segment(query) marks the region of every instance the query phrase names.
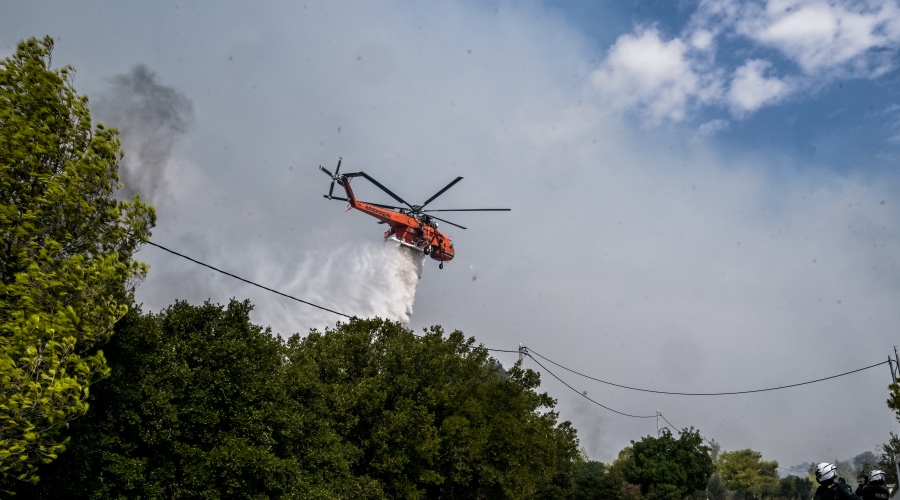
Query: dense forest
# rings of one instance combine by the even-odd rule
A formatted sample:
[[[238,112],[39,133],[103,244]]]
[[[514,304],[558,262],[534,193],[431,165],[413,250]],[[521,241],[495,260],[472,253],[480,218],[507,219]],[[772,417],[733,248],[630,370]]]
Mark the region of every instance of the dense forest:
[[[250,302],[191,304],[176,300],[160,313],[144,312],[134,301],[134,291],[149,270],[132,256],[150,237],[156,213],[136,195],[128,201],[116,198],[121,147],[116,130],[92,123],[87,98],[74,91],[71,68],[51,68],[52,38],[20,42],[15,54],[0,63],[0,411],[0,490],[27,498],[507,498],[564,499],[811,498],[815,482],[809,475],[778,476],[779,465],[753,450],[723,451],[692,428],[634,439],[610,465],[590,460],[579,446],[576,430],[555,411],[556,400],[540,390],[540,375],[518,364],[504,368],[473,338],[435,326],[418,334],[388,320],[355,318],[330,328],[285,338],[250,321]],[[900,439],[892,435],[881,456],[870,453],[839,465],[840,473],[853,483],[875,466],[897,481],[892,456],[900,451]],[[887,405],[900,412],[900,387],[893,385]]]

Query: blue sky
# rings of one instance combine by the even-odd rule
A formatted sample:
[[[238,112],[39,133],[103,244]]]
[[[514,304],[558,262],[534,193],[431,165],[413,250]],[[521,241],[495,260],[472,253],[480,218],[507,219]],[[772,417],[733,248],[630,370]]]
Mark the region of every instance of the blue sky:
[[[126,187],[152,201],[160,214],[153,241],[297,297],[353,314],[401,318],[417,329],[436,324],[461,330],[493,348],[514,350],[521,343],[573,369],[626,385],[686,393],[743,390],[801,382],[877,363],[892,352],[900,317],[900,185],[896,170],[898,155],[900,9],[896,1],[788,0],[662,2],[397,2],[129,3],[6,3],[0,6],[0,54],[11,54],[20,39],[48,34],[57,38],[53,62],[76,67],[76,88],[90,97],[95,117],[121,130],[126,151],[121,174]],[[612,408],[634,414],[664,413],[676,426],[695,426],[729,450],[753,448],[785,465],[853,456],[885,442],[898,424],[886,405],[887,366],[824,383],[751,396],[688,398],[627,392],[568,376],[567,381]],[[329,185],[317,165],[334,166],[340,156],[346,172],[364,170],[408,200],[422,201],[460,174],[466,178],[431,205],[437,208],[499,206],[513,208],[508,214],[461,214],[449,219],[469,228],[449,230],[458,256],[441,271],[427,262],[413,297],[393,279],[394,252],[381,244],[382,225],[321,197]],[[231,296],[252,298],[255,320],[281,333],[327,327],[339,318],[266,293],[149,247],[139,254],[152,268],[136,295],[147,310],[159,310],[177,299],[227,301]],[[544,387],[558,400],[562,418],[573,420],[588,454],[608,462],[632,439],[656,432],[655,423],[617,416],[590,403],[544,374]],[[358,195],[369,202],[392,202],[374,187],[358,183]],[[497,353],[503,364],[515,362],[515,354]]]
[[[661,112],[669,117],[648,117],[655,125],[678,124],[705,130],[716,130],[718,142],[732,147],[783,151],[824,168],[845,172],[857,170],[892,170],[896,160],[898,124],[895,65],[897,44],[896,7],[890,2],[638,2],[620,3],[574,2],[545,2],[546,7],[559,13],[593,41],[602,64],[608,71],[604,84],[614,91],[616,76],[627,79],[629,68],[615,67],[611,60],[628,47],[644,43],[641,51],[695,67],[684,69],[680,82],[689,77],[712,78],[710,85],[721,85],[711,98],[697,97],[703,90],[684,90],[673,105]],[[630,107],[638,116],[659,99],[657,91],[680,81],[669,71],[671,79],[649,84],[648,95],[635,98]],[[687,47],[681,53],[672,47],[702,33],[712,37],[709,46],[692,55]],[[743,95],[738,95],[737,75],[743,75]]]

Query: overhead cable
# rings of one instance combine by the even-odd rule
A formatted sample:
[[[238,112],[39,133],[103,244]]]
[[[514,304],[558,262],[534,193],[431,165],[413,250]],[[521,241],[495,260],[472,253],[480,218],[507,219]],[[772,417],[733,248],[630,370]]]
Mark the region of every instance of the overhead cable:
[[[686,396],[713,396],[734,395],[756,393],[784,389],[816,383],[848,375],[873,368],[888,363],[884,361],[878,363],[839,374],[808,381],[768,388],[740,391],[699,393],[687,392],[675,392],[646,389],[628,386],[607,381],[584,374],[564,366],[549,359],[530,349],[530,353],[538,356],[548,362],[572,373],[597,382],[625,389],[636,391],[659,394]]]
[[[659,416],[667,423],[668,423],[671,428],[677,432],[681,432],[678,427],[673,424],[661,413],[659,413]]]
[[[348,318],[352,318],[353,316],[324,307],[298,298],[279,291],[256,283],[236,275],[220,269],[158,244],[151,241],[145,242],[150,245],[210,269],[254,286],[301,303],[338,315]],[[507,350],[484,348],[490,352],[499,352],[514,353],[518,350]],[[422,337],[418,335],[413,332],[413,336]]]
[[[545,371],[555,378],[564,385],[581,396],[594,404],[614,413],[628,417],[645,419],[650,418],[656,418],[656,415],[652,415],[644,416],[628,414],[614,409],[604,405],[592,399],[585,394],[587,393],[580,392],[545,367],[535,358],[531,357],[531,359],[541,367]]]
[[[295,297],[256,283],[197,260],[150,241],[147,241],[148,244],[175,255],[233,278],[298,302],[338,315],[351,319],[351,316]]]
[[[663,413],[659,413],[659,415],[665,422],[669,424],[670,427],[680,434],[683,432],[680,430],[665,417]],[[700,434],[699,434],[702,439],[707,442],[710,446],[710,447],[714,447],[715,446],[711,440],[707,439],[704,435]]]
[[[643,392],[671,395],[690,396],[715,396],[745,394],[770,391],[806,385],[844,376],[885,364],[887,360],[865,367],[831,376],[805,382],[769,388],[743,391],[704,393],[672,392],[646,389],[632,387],[607,381],[584,374],[562,365],[530,349],[527,353],[532,353],[550,363],[579,376],[605,384],[625,389]],[[148,240],[147,244],[175,255],[207,268],[254,286],[301,303],[347,318],[352,318],[353,316],[304,300],[254,282],[195,259]],[[521,352],[516,350],[506,350],[485,348],[490,352],[503,352],[510,353]],[[632,417],[636,417],[606,407],[596,401],[590,400],[594,403],[611,411]],[[548,370],[546,371],[573,390],[575,390]],[[543,367],[533,356],[534,361]],[[649,418],[641,416],[636,418]]]

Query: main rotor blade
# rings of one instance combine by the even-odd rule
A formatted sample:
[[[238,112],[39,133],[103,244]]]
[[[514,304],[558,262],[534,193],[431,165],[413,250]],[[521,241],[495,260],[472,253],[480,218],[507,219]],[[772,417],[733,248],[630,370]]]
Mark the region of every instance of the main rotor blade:
[[[462,211],[512,211],[508,208],[482,208],[480,209],[444,209],[424,210],[424,212],[442,212],[453,211],[457,212]]]
[[[437,217],[431,216],[432,219],[438,220],[462,229],[467,229],[467,228],[458,224]]]
[[[423,208],[454,185],[464,178],[461,176],[456,178],[430,198],[424,202],[420,207]]]
[[[352,177],[361,176],[365,178],[385,192],[399,202],[404,204],[411,208],[413,207],[407,202],[401,198],[370,176],[364,172],[356,172],[358,173],[345,174],[345,177]]]
[[[328,195],[323,195],[325,198],[333,200],[345,201],[349,202],[350,200],[346,198],[334,196],[333,197]]]

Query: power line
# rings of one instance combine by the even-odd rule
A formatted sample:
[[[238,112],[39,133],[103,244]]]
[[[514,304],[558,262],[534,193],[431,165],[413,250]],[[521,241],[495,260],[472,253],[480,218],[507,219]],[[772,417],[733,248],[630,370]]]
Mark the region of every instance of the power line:
[[[531,357],[531,359],[541,367],[545,371],[555,378],[564,385],[584,398],[598,406],[615,413],[621,415],[628,417],[645,419],[648,418],[656,418],[656,415],[642,416],[629,414],[613,409],[598,402],[590,398],[584,393],[580,392],[542,365],[537,359]]]
[[[826,377],[804,382],[768,388],[742,391],[699,393],[662,391],[632,387],[607,381],[584,374],[564,366],[549,359],[530,349],[530,352],[555,365],[574,374],[605,384],[625,389],[636,391],[659,394],[686,396],[714,396],[733,395],[755,393],[785,389],[824,381],[848,375],[873,368],[888,363],[884,361],[872,365],[831,376]]]
[[[548,362],[577,375],[609,385],[630,390],[659,394],[689,396],[715,396],[745,394],[777,390],[811,384],[863,371],[886,363],[887,361],[880,362],[872,365],[843,373],[810,381],[770,388],[742,391],[707,393],[694,393],[661,391],[632,387],[607,381],[584,374],[564,366],[529,349],[527,353],[534,354]],[[295,301],[347,318],[352,318],[353,316],[318,305],[251,281],[160,245],[151,241],[147,241],[148,244],[197,264],[246,283]],[[532,359],[553,376],[576,392],[580,393],[544,367],[533,356]],[[508,353],[521,352],[516,350],[506,350],[485,348],[490,352],[503,352]],[[596,401],[590,400],[594,403],[611,411],[632,417],[636,417],[606,407]],[[649,418],[641,416],[636,418]]]
[[[197,260],[150,241],[147,241],[148,244],[175,255],[228,276],[257,287],[301,303],[338,315],[351,319],[352,316],[315,304],[281,292],[246,279]]]
[[[671,428],[677,432],[680,432],[679,428],[673,424],[661,413],[659,413],[659,415]]]
[[[678,428],[678,427],[673,424],[661,413],[658,415],[673,429],[680,434],[683,433]],[[699,428],[698,433],[701,438],[711,447],[715,447],[714,443],[710,439],[706,438],[703,434],[699,434]]]
[[[352,318],[352,316],[347,314],[330,309],[298,298],[259,284],[195,259],[155,243],[147,240],[147,244],[188,260],[192,262],[241,281],[295,301],[335,314],[348,318]],[[491,349],[484,347],[488,352],[496,352],[515,353],[519,351],[515,350]],[[414,336],[420,337],[422,336],[412,332]]]

